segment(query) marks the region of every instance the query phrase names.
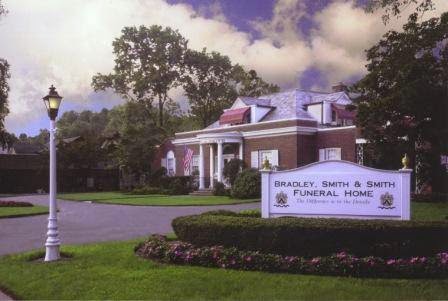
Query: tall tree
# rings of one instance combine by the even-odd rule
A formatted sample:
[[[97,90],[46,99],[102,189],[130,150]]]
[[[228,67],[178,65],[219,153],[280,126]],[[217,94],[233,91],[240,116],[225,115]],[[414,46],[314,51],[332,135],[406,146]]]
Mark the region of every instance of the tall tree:
[[[387,23],[390,19],[391,16],[399,17],[402,11],[411,5],[416,5],[416,11],[421,14],[427,11],[434,9],[435,4],[433,0],[368,0],[367,2],[366,9],[369,13],[375,11],[379,9],[383,9],[384,13],[382,17],[384,23]]]
[[[260,96],[274,93],[279,92],[280,88],[277,85],[266,82],[260,77],[258,75],[256,71],[252,69],[247,72],[239,65],[234,65],[234,74],[235,78],[238,83],[237,94],[240,96],[258,97]]]
[[[440,177],[440,154],[448,152],[448,121],[447,117],[448,107],[448,13],[444,13],[440,18],[435,18],[421,23],[417,23],[417,14],[413,14],[405,26],[403,32],[389,31],[377,44],[367,51],[368,62],[367,66],[368,74],[355,85],[354,89],[360,96],[356,101],[358,107],[357,122],[362,129],[364,137],[368,139],[378,158],[390,158],[398,163],[399,159],[396,149],[400,148],[416,155],[421,168],[417,168],[417,176],[435,184]],[[376,162],[381,163],[382,159]]]
[[[110,119],[105,130],[105,135],[109,137],[107,145],[113,159],[117,165],[129,172],[138,175],[144,174],[148,175],[151,170],[151,164],[156,146],[162,141],[162,130],[156,126],[154,119],[149,118],[142,108],[143,104],[130,102],[112,109],[109,114]]]
[[[190,104],[191,113],[198,119],[202,127],[208,126],[211,122],[216,120],[222,112],[224,108],[228,107],[237,96],[236,92],[231,83],[233,79],[233,67],[229,58],[216,52],[207,53],[205,48],[200,52],[192,50],[188,50],[186,55],[185,62],[188,74],[185,78],[183,88]]]
[[[0,146],[4,147],[9,145],[10,139],[10,135],[7,134],[4,124],[4,120],[6,116],[9,112],[8,107],[8,96],[10,88],[9,89],[8,79],[10,78],[9,65],[6,59],[0,58]],[[0,18],[7,13],[7,11],[1,0],[0,1]]]
[[[113,42],[113,52],[115,56],[115,65],[113,73],[104,75],[99,73],[92,78],[92,85],[95,91],[110,88],[127,100],[143,103],[148,114],[152,112],[154,99],[157,99],[158,115],[158,124],[161,128],[164,124],[164,107],[167,102],[172,101],[168,95],[169,90],[180,85],[183,72],[183,65],[184,55],[187,48],[187,40],[179,32],[168,27],[164,28],[156,24],[148,28],[144,26],[123,28],[122,35]]]
[[[188,50],[185,57],[186,74],[183,87],[185,94],[188,98],[191,112],[198,120],[202,128],[206,127],[212,122],[218,119],[224,109],[230,106],[238,96],[250,96],[255,97],[279,91],[279,87],[268,83],[258,76],[255,70],[245,71],[241,65],[232,65],[230,58],[214,51],[209,54],[205,48],[200,52],[192,50]]]

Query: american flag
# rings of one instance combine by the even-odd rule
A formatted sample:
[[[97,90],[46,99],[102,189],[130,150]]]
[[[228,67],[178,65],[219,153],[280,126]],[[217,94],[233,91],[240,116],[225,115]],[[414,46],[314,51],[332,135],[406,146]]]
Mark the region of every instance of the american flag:
[[[193,150],[185,146],[184,147],[184,158],[183,162],[184,164],[184,168],[185,174],[190,174],[190,168],[193,156]]]

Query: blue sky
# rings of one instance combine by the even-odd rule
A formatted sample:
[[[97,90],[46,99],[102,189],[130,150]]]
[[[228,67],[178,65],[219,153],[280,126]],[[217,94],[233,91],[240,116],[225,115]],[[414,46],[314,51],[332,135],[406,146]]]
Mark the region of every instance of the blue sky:
[[[47,93],[49,85],[54,84],[64,98],[61,111],[86,109],[98,111],[104,107],[109,108],[124,102],[111,92],[94,93],[90,86],[92,76],[98,72],[107,73],[113,69],[112,43],[124,26],[159,24],[177,29],[189,40],[189,46],[194,49],[208,48],[229,56],[233,62],[255,70],[266,80],[277,84],[283,89],[296,88],[329,91],[332,84],[342,81],[350,83],[366,74],[364,50],[372,46],[388,29],[400,29],[412,7],[405,12],[403,17],[385,26],[381,21],[381,11],[369,15],[353,0],[229,0],[223,1],[205,0],[43,0],[3,0],[11,13],[0,20],[0,35],[2,42],[0,57],[6,58],[11,65],[10,95],[9,104],[11,113],[6,118],[6,129],[17,134],[24,133],[34,135],[49,124],[41,98]],[[436,0],[436,10],[425,15],[425,19],[448,10],[448,0]],[[170,96],[187,110],[186,101],[181,89],[170,91]]]

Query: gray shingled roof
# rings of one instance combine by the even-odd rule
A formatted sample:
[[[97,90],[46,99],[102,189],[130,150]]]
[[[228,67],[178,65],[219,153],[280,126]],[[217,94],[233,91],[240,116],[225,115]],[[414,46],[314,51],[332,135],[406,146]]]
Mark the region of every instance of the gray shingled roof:
[[[345,92],[334,92],[330,93],[310,91],[305,91],[297,89],[293,89],[282,92],[260,96],[259,98],[247,97],[239,97],[236,101],[240,100],[246,105],[272,106],[274,109],[265,116],[261,121],[272,121],[286,119],[302,118],[305,119],[314,119],[305,109],[306,106],[313,103],[326,102],[345,105],[351,103],[351,100]],[[220,127],[218,120],[206,128],[216,128]]]

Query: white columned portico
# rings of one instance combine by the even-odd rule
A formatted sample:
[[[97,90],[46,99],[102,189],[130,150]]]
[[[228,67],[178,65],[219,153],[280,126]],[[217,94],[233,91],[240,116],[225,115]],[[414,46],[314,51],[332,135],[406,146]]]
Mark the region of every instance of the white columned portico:
[[[223,152],[224,150],[224,144],[239,144],[239,154],[242,159],[243,152],[243,135],[239,132],[227,132],[223,133],[213,133],[201,134],[195,137],[200,145],[199,154],[200,158],[199,163],[200,189],[203,189],[205,185],[204,176],[205,175],[204,168],[204,162],[205,162],[203,157],[204,153],[203,149],[203,145],[209,144],[210,154],[210,186],[208,187],[212,188],[214,179],[215,169],[215,162],[217,167],[216,169],[217,179],[218,182],[223,182],[223,178],[224,156]],[[214,147],[215,143],[217,146],[217,163],[215,160],[215,151]]]
[[[205,177],[204,166],[204,157],[203,144],[199,144],[199,189],[205,189],[204,181]]]
[[[243,160],[243,144],[241,141],[239,144],[239,158],[237,159]]]
[[[217,169],[217,180],[218,182],[222,182],[222,177],[223,159],[223,142],[224,141],[220,140],[217,142],[218,146],[218,150],[217,158],[218,156]]]
[[[214,152],[213,144],[210,144],[209,148],[210,154],[210,188],[213,188],[214,186]]]

